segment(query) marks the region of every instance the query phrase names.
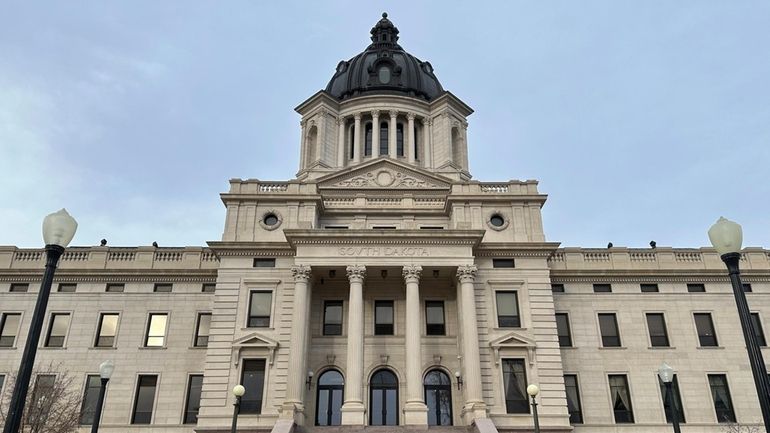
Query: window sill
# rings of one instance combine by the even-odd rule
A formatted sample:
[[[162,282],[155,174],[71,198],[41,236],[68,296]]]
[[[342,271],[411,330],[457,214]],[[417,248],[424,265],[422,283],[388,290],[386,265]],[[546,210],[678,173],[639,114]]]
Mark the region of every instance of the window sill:
[[[44,347],[39,347],[39,350],[65,350],[67,349],[66,345],[65,347],[56,347],[42,346]]]
[[[9,347],[0,347],[0,350],[16,350],[17,348],[16,346],[13,346]]]
[[[112,346],[110,347],[104,347],[98,346],[100,347],[94,346],[96,347],[90,347],[89,350],[117,350],[117,347]]]
[[[167,348],[167,346],[157,347],[150,347],[142,346],[137,349],[142,350],[166,350]]]
[[[273,331],[276,329],[272,327],[242,327],[241,330],[242,331],[257,330],[269,331]]]
[[[573,350],[578,349],[578,347],[573,345],[574,346],[559,346],[559,349],[562,350]]]
[[[674,350],[677,348],[674,346],[649,346],[648,349],[651,350]]]
[[[191,350],[204,350],[208,348],[208,346],[189,346],[188,349]]]
[[[602,347],[598,347],[598,349],[603,350],[625,350],[628,348],[624,346],[612,347],[608,347],[600,346]]]
[[[722,346],[698,346],[697,349],[710,350],[723,350],[726,348]]]
[[[525,327],[501,327],[497,326],[499,327],[491,328],[495,331],[499,331],[504,332],[512,330],[516,330],[525,331],[529,329]]]

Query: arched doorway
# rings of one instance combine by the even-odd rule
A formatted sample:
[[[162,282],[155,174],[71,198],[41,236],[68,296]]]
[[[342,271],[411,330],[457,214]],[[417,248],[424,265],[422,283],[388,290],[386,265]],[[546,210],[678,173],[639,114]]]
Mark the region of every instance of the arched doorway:
[[[424,394],[425,402],[428,408],[428,425],[453,425],[451,390],[451,382],[448,375],[440,370],[436,369],[431,371],[425,376],[424,383]]]
[[[319,377],[317,385],[316,414],[316,419],[315,424],[318,426],[335,426],[341,424],[341,407],[343,402],[344,384],[343,377],[339,371],[335,370],[327,370]]]
[[[376,372],[372,377],[370,381],[370,398],[369,425],[398,425],[398,380],[393,372],[383,369]]]

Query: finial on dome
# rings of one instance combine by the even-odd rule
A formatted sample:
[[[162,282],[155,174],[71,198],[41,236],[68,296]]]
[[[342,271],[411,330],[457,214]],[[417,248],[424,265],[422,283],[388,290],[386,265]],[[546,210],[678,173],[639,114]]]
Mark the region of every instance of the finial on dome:
[[[382,49],[383,48],[387,49],[400,48],[397,44],[399,31],[391,21],[387,18],[388,16],[387,12],[383,12],[381,18],[370,31],[371,35],[372,44],[370,48]]]
[[[383,18],[387,18],[388,16],[387,12],[383,12],[382,15]]]

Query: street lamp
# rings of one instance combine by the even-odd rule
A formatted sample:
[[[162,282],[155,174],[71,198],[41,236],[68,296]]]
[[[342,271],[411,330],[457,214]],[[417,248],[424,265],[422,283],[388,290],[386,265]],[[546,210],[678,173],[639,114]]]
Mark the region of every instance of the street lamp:
[[[92,425],[91,433],[97,433],[101,415],[107,383],[110,379],[115,367],[113,361],[107,360],[100,364],[99,369],[101,381],[101,384],[97,402],[96,409]]]
[[[537,408],[536,396],[538,395],[540,390],[538,386],[534,384],[532,384],[527,387],[526,391],[531,398],[531,405],[533,409],[534,427],[536,433],[540,433],[539,422]]]
[[[708,231],[708,235],[712,244],[720,255],[728,270],[731,282],[750,363],[762,413],[766,432],[770,432],[770,391],[770,383],[768,379],[766,367],[763,358],[751,321],[750,313],[740,276],[739,262],[741,257],[740,253],[742,242],[742,227],[738,224],[721,217]]]
[[[677,403],[674,397],[672,389],[672,383],[674,376],[674,369],[665,362],[658,368],[658,375],[660,379],[664,384],[666,389],[666,398],[669,402],[673,427],[675,433],[680,433],[680,428],[679,424]]]
[[[236,433],[237,425],[237,416],[238,416],[241,398],[245,393],[246,391],[243,385],[238,384],[233,388],[232,392],[235,397],[233,417],[231,431],[231,433]]]
[[[31,322],[26,342],[9,407],[3,433],[18,433],[21,424],[31,376],[51,288],[52,282],[58,261],[63,253],[65,248],[73,238],[77,228],[77,223],[64,208],[45,217],[42,229],[46,254],[46,265]]]

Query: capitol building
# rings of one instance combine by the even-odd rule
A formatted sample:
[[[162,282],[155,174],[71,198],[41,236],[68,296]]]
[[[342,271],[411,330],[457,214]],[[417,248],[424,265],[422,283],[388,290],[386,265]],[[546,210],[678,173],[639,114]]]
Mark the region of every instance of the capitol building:
[[[728,424],[760,425],[762,419],[726,267],[714,248],[561,248],[558,239],[548,239],[542,219],[547,199],[535,180],[479,182],[469,170],[467,133],[473,109],[441,85],[432,65],[404,51],[397,28],[384,13],[371,30],[371,41],[362,52],[338,64],[327,86],[295,107],[300,117],[299,170],[291,180],[232,179],[221,199],[227,212],[222,237],[201,247],[69,247],[63,255],[54,282],[37,357],[37,365],[58,364],[71,375],[82,398],[81,431],[89,431],[94,417],[100,362],[111,358],[117,367],[107,389],[100,432],[225,433],[231,430],[235,384],[245,386],[238,419],[238,432],[390,432],[419,430],[533,433],[532,408],[525,388],[536,383],[540,431],[552,433],[655,433],[671,431],[669,403],[656,371],[664,360],[675,369],[674,392],[683,432],[721,433]],[[7,394],[9,378],[18,369],[45,262],[44,250],[0,246],[0,388]],[[757,336],[769,357],[763,329],[770,318],[770,251],[746,247],[740,263]],[[47,378],[34,377],[30,393]]]

